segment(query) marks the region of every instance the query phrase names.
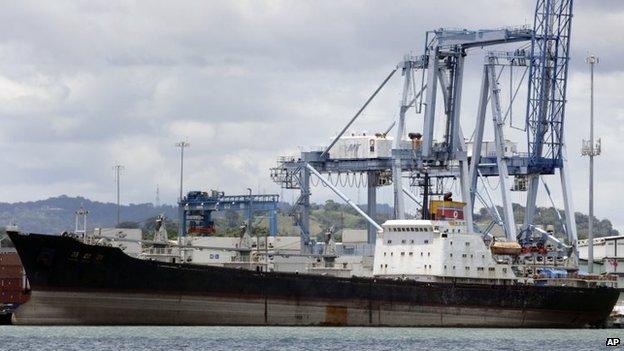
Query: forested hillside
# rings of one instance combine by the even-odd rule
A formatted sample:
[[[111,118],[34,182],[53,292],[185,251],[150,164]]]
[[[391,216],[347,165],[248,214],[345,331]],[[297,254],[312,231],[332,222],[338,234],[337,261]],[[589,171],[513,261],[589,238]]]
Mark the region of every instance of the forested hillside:
[[[116,205],[112,203],[104,203],[80,197],[59,196],[45,200],[13,203],[0,203],[0,226],[16,223],[23,231],[49,233],[58,233],[65,230],[73,230],[76,210],[82,207],[89,211],[88,228],[116,226]],[[347,205],[330,200],[322,204],[311,204],[311,236],[319,236],[332,227],[339,238],[342,228],[366,229],[366,221],[353,209]],[[167,205],[156,207],[149,203],[124,205],[120,209],[121,226],[141,228],[148,234],[153,231],[156,215],[163,214],[168,218],[167,222],[170,233],[175,236],[177,230],[177,208],[171,205]],[[244,213],[228,211],[214,213],[217,227],[217,235],[238,235],[240,226],[246,220]],[[298,229],[289,215],[292,207],[286,203],[279,203],[278,226],[279,235],[298,235]],[[555,208],[537,208],[536,223],[544,226],[552,225],[558,233],[563,230]],[[596,236],[606,236],[619,234],[609,220],[593,218]],[[579,238],[587,238],[588,215],[577,212],[576,216]],[[386,204],[378,204],[376,220],[380,223],[392,217],[393,208]],[[263,233],[268,230],[268,220],[265,214],[255,213],[254,227],[256,231]],[[475,216],[476,223],[485,226],[490,220],[490,216],[485,209],[481,209]],[[516,223],[522,223],[524,216],[524,207],[518,204],[513,204]],[[561,216],[565,216],[563,211],[559,211]]]

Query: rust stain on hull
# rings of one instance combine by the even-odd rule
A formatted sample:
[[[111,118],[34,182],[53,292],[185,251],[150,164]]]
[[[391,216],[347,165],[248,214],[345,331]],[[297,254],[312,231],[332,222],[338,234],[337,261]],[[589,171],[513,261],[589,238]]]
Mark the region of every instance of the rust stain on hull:
[[[341,306],[326,306],[326,310],[325,323],[323,324],[330,326],[343,326],[348,325],[347,320],[348,315],[347,311],[347,307]]]

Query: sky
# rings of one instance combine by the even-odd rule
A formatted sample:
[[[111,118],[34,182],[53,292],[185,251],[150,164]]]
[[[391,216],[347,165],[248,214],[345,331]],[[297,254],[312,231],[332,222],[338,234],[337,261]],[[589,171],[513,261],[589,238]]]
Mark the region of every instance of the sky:
[[[173,145],[182,139],[191,143],[185,154],[185,190],[221,189],[229,194],[246,193],[246,188],[279,194],[288,202],[296,195],[278,188],[268,175],[280,155],[297,155],[300,151],[327,144],[405,54],[422,54],[425,31],[440,28],[484,29],[532,24],[534,0],[442,1],[73,1],[24,1],[4,3],[0,18],[0,156],[3,171],[0,180],[0,202],[37,200],[62,194],[115,202],[114,164],[122,164],[121,189],[123,203],[154,202],[158,186],[162,203],[175,203],[179,189],[179,150]],[[581,140],[589,135],[589,69],[584,59],[590,51],[600,58],[595,77],[596,105],[596,135],[602,138],[603,151],[596,161],[596,216],[611,219],[619,229],[624,229],[622,195],[624,111],[622,88],[624,69],[618,62],[624,55],[624,1],[576,0],[573,24],[566,130],[575,211],[587,212],[588,159],[580,157]],[[398,114],[401,81],[397,74],[351,129],[371,132],[385,130]],[[470,52],[465,76],[462,109],[468,128],[475,112],[484,51]],[[323,188],[313,190],[313,202],[336,197]],[[346,189],[347,193],[359,202],[365,201],[365,190]],[[391,203],[391,188],[379,189],[379,201]],[[417,128],[423,116],[411,113],[407,124]],[[542,196],[539,204],[546,207],[550,202]],[[523,202],[521,193],[513,200]],[[561,201],[557,190],[554,201]]]

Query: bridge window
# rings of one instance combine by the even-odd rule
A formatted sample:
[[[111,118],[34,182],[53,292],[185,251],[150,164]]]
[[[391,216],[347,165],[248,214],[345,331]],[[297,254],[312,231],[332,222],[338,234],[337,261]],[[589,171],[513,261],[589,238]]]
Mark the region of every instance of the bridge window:
[[[404,238],[402,241],[402,244],[405,244],[406,242],[406,241]]]
[[[429,240],[424,240],[424,244],[428,244],[429,242]]]
[[[401,252],[401,256],[405,256],[405,252]]]
[[[392,242],[392,240],[388,240],[387,243],[387,244],[391,244]]]

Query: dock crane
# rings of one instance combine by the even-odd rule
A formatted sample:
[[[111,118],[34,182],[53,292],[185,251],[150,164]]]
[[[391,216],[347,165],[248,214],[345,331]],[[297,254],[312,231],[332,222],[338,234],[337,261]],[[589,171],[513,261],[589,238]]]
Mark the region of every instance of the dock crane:
[[[532,27],[513,27],[487,30],[441,29],[426,32],[423,55],[407,55],[388,75],[360,109],[324,151],[302,152],[300,156],[282,157],[271,171],[271,178],[284,188],[300,190],[300,195],[292,211],[301,230],[303,251],[310,245],[309,215],[310,205],[310,177],[322,178],[324,184],[332,183],[322,174],[363,174],[367,176],[368,204],[364,217],[369,223],[368,243],[374,244],[378,225],[375,221],[376,187],[392,184],[394,199],[394,217],[399,219],[405,216],[405,198],[416,199],[402,184],[405,177],[422,188],[421,218],[429,218],[428,201],[430,182],[458,178],[461,198],[465,205],[465,222],[471,230],[478,232],[472,217],[475,199],[478,194],[478,177],[498,177],[501,183],[499,189],[503,204],[502,225],[508,241],[518,241],[523,245],[543,244],[549,238],[533,224],[541,176],[559,173],[565,212],[565,230],[569,246],[559,245],[567,256],[576,244],[576,230],[565,155],[564,130],[567,77],[573,0],[537,0]],[[395,129],[391,154],[364,158],[333,157],[332,151],[351,126],[396,72],[400,72],[403,78],[402,91],[399,113],[392,125]],[[526,116],[524,129],[527,139],[527,153],[517,153],[510,155],[505,152],[504,118],[501,103],[497,68],[504,67],[524,67],[528,70]],[[465,60],[470,48],[488,48],[497,45],[523,43],[530,50],[518,49],[507,52],[489,51],[485,56],[481,89],[472,142],[472,155],[469,155],[462,123],[461,105]],[[524,223],[517,234],[511,200],[509,176],[527,181],[527,211]],[[418,138],[418,147],[405,147],[403,141],[406,135],[406,112],[413,108],[422,115],[422,132]],[[482,154],[482,147],[488,101],[492,112],[495,152],[491,154]],[[439,91],[442,95],[444,119],[440,121],[436,114]],[[441,140],[435,140],[436,131],[444,132]],[[360,212],[364,212],[351,201],[346,201]],[[418,72],[422,75],[417,86]],[[345,196],[332,187],[340,197]]]

